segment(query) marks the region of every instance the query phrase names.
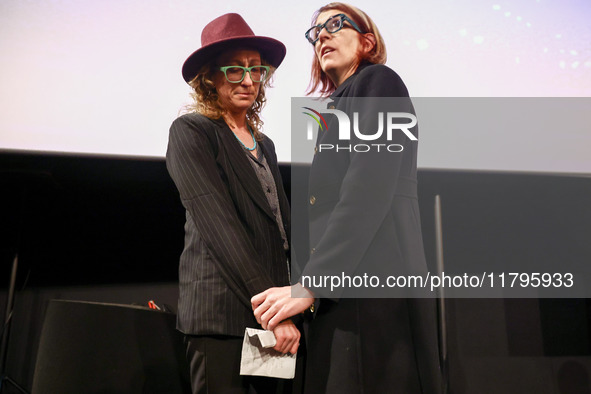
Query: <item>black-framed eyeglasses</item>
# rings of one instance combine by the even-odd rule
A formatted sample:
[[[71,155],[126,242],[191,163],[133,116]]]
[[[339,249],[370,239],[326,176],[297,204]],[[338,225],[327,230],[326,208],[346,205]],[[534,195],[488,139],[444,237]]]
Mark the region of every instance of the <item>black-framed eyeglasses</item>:
[[[249,67],[246,67],[234,65],[235,66],[225,66],[219,68],[224,74],[228,82],[233,83],[239,83],[243,81],[247,71],[248,72],[252,81],[255,82],[263,82],[267,79],[269,75],[270,67],[262,65],[257,65]]]
[[[321,32],[324,27],[330,34],[335,33],[347,26],[343,25],[345,21],[349,22],[354,29],[360,33],[363,34],[363,33],[356,23],[344,14],[337,14],[327,19],[325,23],[314,26],[309,29],[305,34],[306,38],[311,44],[315,44],[318,40]]]

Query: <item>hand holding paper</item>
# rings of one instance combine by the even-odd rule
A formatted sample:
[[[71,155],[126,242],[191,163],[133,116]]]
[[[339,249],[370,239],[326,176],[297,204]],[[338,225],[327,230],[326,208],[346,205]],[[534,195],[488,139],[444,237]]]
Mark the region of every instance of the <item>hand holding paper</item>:
[[[251,328],[246,328],[244,338],[242,351],[240,375],[250,375],[263,376],[287,379],[293,379],[295,375],[296,359],[296,354],[282,354],[271,348],[276,342],[273,332]]]
[[[297,353],[298,348],[301,335],[299,330],[291,320],[292,319],[287,319],[278,324],[272,331],[272,333],[276,339],[275,345],[273,345],[275,350],[279,352],[284,354],[289,352],[289,353],[293,354]]]

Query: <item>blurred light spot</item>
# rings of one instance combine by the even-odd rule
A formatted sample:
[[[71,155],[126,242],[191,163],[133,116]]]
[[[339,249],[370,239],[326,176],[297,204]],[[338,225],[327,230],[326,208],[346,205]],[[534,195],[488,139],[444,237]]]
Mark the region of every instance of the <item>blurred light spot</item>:
[[[520,59],[521,58],[517,57],[516,56],[515,61],[518,65],[520,63]]]
[[[517,15],[516,19],[519,23],[520,22],[522,21],[522,17],[518,16]]]
[[[591,68],[591,61],[587,61],[586,63],[585,61],[585,67],[590,68]]]
[[[548,53],[548,48],[544,48],[543,51],[544,53]]]
[[[428,42],[424,39],[421,39],[417,41],[417,46],[419,50],[425,50],[429,48],[429,46]]]
[[[561,61],[559,64],[560,68],[565,69],[566,65],[565,61]]]
[[[579,62],[578,61],[574,61],[576,62],[572,63],[571,67],[574,69],[578,68],[579,64]]]
[[[503,14],[507,17],[510,17],[511,16],[511,12],[505,12],[505,14]]]
[[[473,38],[473,42],[476,44],[482,44],[484,41],[484,37],[482,36],[474,36]]]
[[[564,49],[560,49],[559,53],[560,52],[562,54],[566,53],[565,52],[565,50]]]
[[[562,35],[560,34],[556,34],[555,38],[556,37],[558,39],[562,38]]]
[[[459,34],[464,37],[467,35],[467,30],[465,29],[461,29],[460,31],[459,29]]]
[[[578,55],[577,51],[576,50],[572,50],[571,49],[570,54],[574,56]]]
[[[526,25],[528,28],[531,27],[531,23],[529,22],[527,22]]]
[[[500,10],[501,6],[500,8],[500,5],[496,4],[492,6],[493,10],[497,11]]]

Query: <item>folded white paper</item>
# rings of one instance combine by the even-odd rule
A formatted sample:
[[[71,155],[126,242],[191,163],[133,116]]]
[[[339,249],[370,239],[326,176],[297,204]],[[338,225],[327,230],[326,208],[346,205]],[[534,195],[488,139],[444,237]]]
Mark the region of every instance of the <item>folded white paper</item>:
[[[282,354],[271,348],[276,345],[276,340],[272,331],[261,330],[252,328],[246,328],[244,338],[242,351],[240,375],[248,375],[263,376],[287,379],[293,379],[295,375],[296,359],[296,355],[286,354]]]

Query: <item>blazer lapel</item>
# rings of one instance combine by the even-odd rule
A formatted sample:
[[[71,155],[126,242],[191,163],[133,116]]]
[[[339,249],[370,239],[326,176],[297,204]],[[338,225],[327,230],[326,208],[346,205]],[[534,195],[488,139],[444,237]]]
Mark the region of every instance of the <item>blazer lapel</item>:
[[[259,206],[270,218],[275,219],[267,200],[264,194],[258,178],[242,147],[229,127],[224,122],[219,131],[219,135],[221,143],[227,154],[230,159],[230,164],[240,182],[255,204]]]

